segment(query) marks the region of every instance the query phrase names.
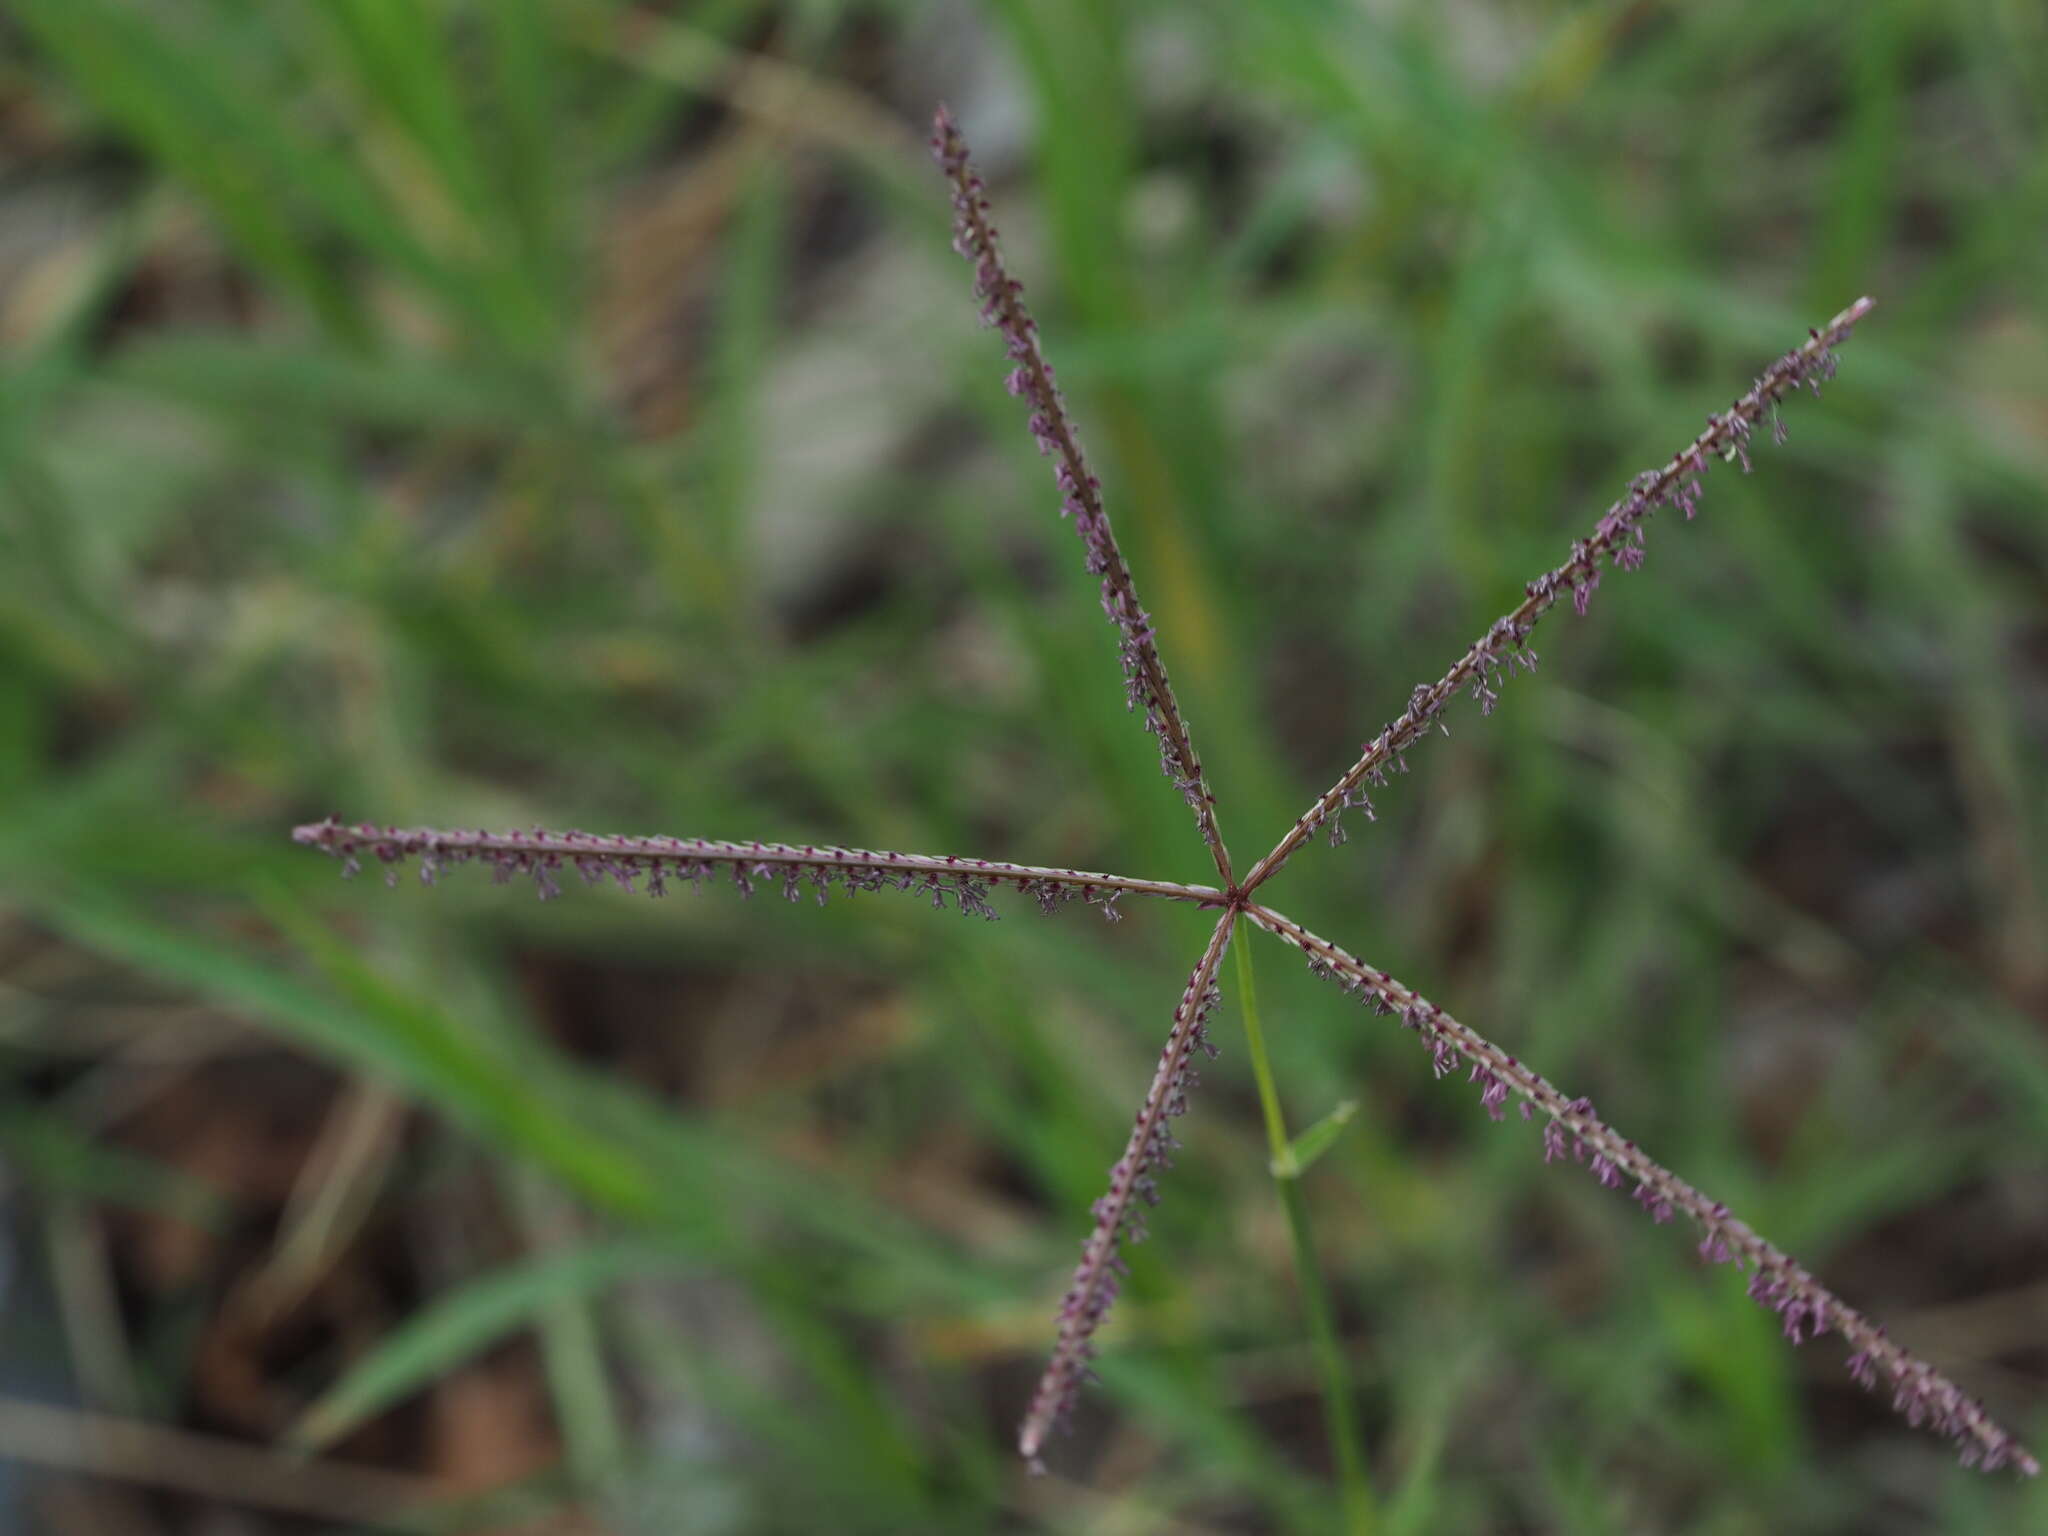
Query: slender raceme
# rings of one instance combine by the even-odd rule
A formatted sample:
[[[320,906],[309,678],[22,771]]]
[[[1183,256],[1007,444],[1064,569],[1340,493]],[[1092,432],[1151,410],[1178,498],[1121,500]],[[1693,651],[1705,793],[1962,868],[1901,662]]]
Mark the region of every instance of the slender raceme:
[[[1437,682],[1415,687],[1406,708],[1239,882],[1218,828],[1215,804],[1142,606],[1017,283],[1004,267],[981,181],[949,116],[935,118],[932,150],[952,189],[956,249],[971,262],[984,320],[1002,333],[1012,365],[1007,386],[1030,406],[1029,431],[1052,461],[1064,513],[1072,516],[1117,636],[1128,702],[1159,741],[1163,768],[1190,805],[1221,884],[1210,886],[969,858],[805,845],[545,831],[494,833],[342,823],[331,818],[295,828],[294,839],[342,859],[347,874],[374,860],[396,884],[398,868],[414,858],[427,884],[447,865],[483,863],[502,881],[523,874],[551,897],[564,870],[660,895],[674,882],[724,875],[744,894],[769,881],[788,899],[894,888],[929,896],[934,906],[992,919],[991,890],[1008,886],[1034,897],[1047,912],[1076,899],[1114,918],[1123,895],[1195,904],[1219,915],[1191,972],[1125,1150],[1113,1166],[1060,1311],[1056,1344],[1020,1427],[1019,1450],[1035,1470],[1052,1431],[1069,1417],[1124,1271],[1120,1245],[1143,1237],[1143,1215],[1176,1146],[1170,1123],[1186,1111],[1197,1049],[1214,1054],[1205,1025],[1219,998],[1216,973],[1241,916],[1304,953],[1312,969],[1414,1029],[1431,1050],[1438,1075],[1464,1070],[1495,1120],[1517,1096],[1526,1119],[1542,1113],[1545,1159],[1575,1158],[1611,1187],[1632,1180],[1635,1198],[1657,1222],[1683,1211],[1701,1230],[1701,1255],[1749,1270],[1751,1295],[1777,1312],[1794,1343],[1832,1330],[1849,1344],[1851,1375],[1865,1387],[1889,1386],[1896,1410],[1957,1440],[1968,1464],[2038,1473],[2038,1460],[1938,1370],[1900,1346],[1783,1252],[1603,1122],[1588,1100],[1572,1098],[1416,992],[1252,898],[1318,827],[1339,842],[1345,809],[1373,810],[1365,786],[1381,784],[1460,690],[1470,690],[1486,713],[1511,669],[1536,665],[1526,643],[1536,622],[1568,593],[1582,614],[1607,562],[1627,571],[1641,565],[1645,520],[1665,504],[1694,515],[1702,478],[1717,456],[1748,465],[1749,438],[1767,419],[1782,437],[1776,409],[1788,394],[1833,376],[1834,350],[1873,306],[1862,298],[1777,361],[1664,468],[1638,476],[1561,565],[1526,585],[1524,601],[1494,623]],[[1285,1125],[1254,1033],[1264,1105],[1279,1167]],[[1297,1259],[1311,1262],[1302,1224],[1296,1222]],[[1342,1403],[1343,1371],[1332,1370],[1332,1401]],[[1350,1482],[1366,1488],[1362,1465]]]
[[[2040,1471],[2037,1459],[1946,1376],[1906,1349],[1727,1209],[1657,1162],[1599,1118],[1588,1098],[1570,1098],[1530,1068],[1410,988],[1258,902],[1244,908],[1247,919],[1303,952],[1313,973],[1336,982],[1418,1033],[1432,1052],[1438,1077],[1466,1066],[1488,1112],[1499,1121],[1509,1094],[1522,1098],[1524,1119],[1539,1111],[1549,1117],[1543,1136],[1546,1162],[1571,1155],[1610,1188],[1632,1180],[1635,1200],[1659,1223],[1682,1211],[1701,1230],[1701,1257],[1751,1271],[1750,1296],[1781,1314],[1785,1336],[1796,1345],[1832,1330],[1852,1349],[1847,1368],[1859,1384],[1873,1389],[1882,1381],[1893,1392],[1893,1406],[1917,1426],[1924,1423],[1961,1444],[1964,1463],[1994,1470],[2009,1463],[2030,1477]]]
[[[1094,1225],[1084,1242],[1082,1257],[1062,1302],[1057,1340],[1019,1432],[1019,1450],[1034,1470],[1042,1470],[1040,1454],[1048,1434],[1065,1419],[1087,1374],[1094,1353],[1093,1336],[1117,1295],[1125,1268],[1119,1252],[1122,1238],[1139,1241],[1145,1236],[1143,1208],[1158,1201],[1155,1174],[1167,1166],[1177,1145],[1168,1122],[1186,1112],[1186,1092],[1197,1084],[1190,1058],[1198,1047],[1213,1059],[1217,1051],[1206,1035],[1206,1018],[1221,999],[1214,975],[1230,940],[1238,914],[1234,903],[1220,918],[1186,985],[1148,1093],[1139,1109],[1127,1147],[1110,1171],[1108,1192],[1093,1205]]]
[[[1710,416],[1705,430],[1661,469],[1638,475],[1585,539],[1575,542],[1565,563],[1526,584],[1524,601],[1493,624],[1436,683],[1416,686],[1406,709],[1364,747],[1361,756],[1296,822],[1278,844],[1250,869],[1241,886],[1248,895],[1270,878],[1305,840],[1327,821],[1333,842],[1342,842],[1341,815],[1346,808],[1361,808],[1370,819],[1373,807],[1363,784],[1382,785],[1390,768],[1405,768],[1401,755],[1423,735],[1460,688],[1469,687],[1485,713],[1491,713],[1498,686],[1519,665],[1533,672],[1537,657],[1525,647],[1535,623],[1569,591],[1581,617],[1600,581],[1603,556],[1625,571],[1641,567],[1645,521],[1657,507],[1675,503],[1689,520],[1696,514],[1702,479],[1715,457],[1736,460],[1749,472],[1748,442],[1753,431],[1768,415],[1781,442],[1784,428],[1775,411],[1783,398],[1803,384],[1818,394],[1820,383],[1834,376],[1834,350],[1875,304],[1865,296],[1768,367],[1751,388],[1725,412]]]
[[[390,880],[405,860],[418,858],[421,883],[432,884],[444,867],[472,862],[490,865],[501,883],[520,873],[532,877],[543,900],[559,894],[558,873],[572,869],[591,884],[610,878],[629,891],[643,878],[649,895],[665,895],[672,881],[698,885],[709,875],[725,873],[742,895],[751,895],[756,880],[775,880],[786,899],[797,900],[807,889],[821,905],[833,883],[850,893],[890,888],[930,895],[938,907],[950,893],[961,913],[993,919],[998,916],[985,900],[990,886],[1010,886],[1035,898],[1047,913],[1076,898],[1117,919],[1116,900],[1127,894],[1213,906],[1225,904],[1225,892],[1210,887],[964,857],[662,836],[636,837],[547,830],[495,833],[340,822],[331,818],[294,829],[294,840],[344,859],[344,874],[355,874],[366,856],[387,867]]]
[[[1163,771],[1188,802],[1224,886],[1232,885],[1232,867],[1217,824],[1214,800],[1169,682],[1150,617],[1140,602],[1101,499],[1099,480],[1090,472],[1050,364],[1042,356],[1035,322],[1023,303],[1022,286],[1004,266],[983,183],[949,114],[942,106],[935,116],[931,151],[952,186],[956,251],[973,265],[982,319],[1002,334],[1013,366],[1007,382],[1009,391],[1030,406],[1029,428],[1042,453],[1052,457],[1064,515],[1070,514],[1087,551],[1086,569],[1101,576],[1101,606],[1119,632],[1119,652],[1125,674],[1127,707],[1143,707],[1145,728],[1159,738]]]

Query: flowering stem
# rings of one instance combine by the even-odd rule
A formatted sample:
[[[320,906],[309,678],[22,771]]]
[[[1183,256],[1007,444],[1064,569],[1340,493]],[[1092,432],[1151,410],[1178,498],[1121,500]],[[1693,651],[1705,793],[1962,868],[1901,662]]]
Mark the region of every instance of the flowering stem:
[[[1333,841],[1341,841],[1341,812],[1356,806],[1372,817],[1372,804],[1362,785],[1384,783],[1388,770],[1402,770],[1404,750],[1418,742],[1460,688],[1470,688],[1486,713],[1493,708],[1496,687],[1519,665],[1533,671],[1536,659],[1525,643],[1536,622],[1567,593],[1581,617],[1600,580],[1603,557],[1622,570],[1635,570],[1642,562],[1643,524],[1660,505],[1676,505],[1690,519],[1696,511],[1702,478],[1716,459],[1739,461],[1745,473],[1750,467],[1748,447],[1752,432],[1768,420],[1781,441],[1783,428],[1776,415],[1780,402],[1803,385],[1818,395],[1820,383],[1834,375],[1834,350],[1874,306],[1873,299],[1862,297],[1773,363],[1727,411],[1710,417],[1704,431],[1660,469],[1638,475],[1585,539],[1576,541],[1566,562],[1526,584],[1524,601],[1489,627],[1436,683],[1416,686],[1406,710],[1363,747],[1361,756],[1246,874],[1239,887],[1250,896],[1321,826],[1330,822]]]
[[[1310,1327],[1312,1347],[1322,1380],[1332,1451],[1337,1470],[1343,1513],[1343,1529],[1351,1536],[1362,1536],[1376,1528],[1374,1503],[1346,1365],[1336,1332],[1300,1184],[1301,1171],[1289,1138],[1266,1048],[1256,999],[1250,944],[1237,945],[1237,966],[1247,1040],[1272,1157],[1270,1165],[1290,1234],[1294,1265]]]
[[[1042,454],[1052,457],[1063,509],[1086,547],[1086,569],[1101,578],[1102,610],[1119,631],[1119,654],[1125,672],[1127,708],[1143,708],[1144,726],[1159,740],[1162,769],[1190,806],[1223,885],[1234,885],[1233,868],[1217,822],[1215,802],[1158,649],[1150,615],[1143,606],[1103,504],[1100,485],[1083,456],[1076,430],[1039,344],[1036,323],[1024,303],[1022,286],[1005,267],[982,181],[948,112],[941,106],[935,117],[930,148],[952,187],[956,251],[975,267],[974,292],[982,303],[982,319],[1002,334],[1013,368],[1006,387],[1030,406],[1029,429]]]
[[[489,865],[502,880],[521,873],[533,877],[544,898],[556,893],[556,876],[569,870],[592,882],[608,878],[629,889],[640,879],[650,895],[661,895],[673,884],[700,884],[707,876],[725,874],[746,895],[757,880],[772,882],[788,900],[809,892],[820,901],[835,882],[848,892],[892,888],[954,898],[960,911],[987,918],[996,915],[983,899],[990,887],[1012,887],[1035,897],[1047,912],[1076,897],[1116,917],[1115,900],[1126,893],[1221,908],[1227,894],[1215,887],[957,856],[669,836],[623,836],[543,829],[497,833],[457,829],[401,828],[368,823],[342,823],[333,817],[294,828],[293,840],[343,859],[345,873],[354,874],[365,859],[383,867],[391,878],[406,860],[418,858],[422,881],[431,884],[445,867],[474,862]]]
[[[1264,1041],[1263,1030],[1255,999],[1252,963],[1246,946],[1239,946],[1237,960],[1240,985],[1243,990],[1244,1019],[1249,1049],[1271,1155],[1270,1168],[1276,1178],[1291,1180],[1298,1177],[1299,1170],[1293,1153]]]
[[[1095,1222],[1083,1245],[1083,1256],[1061,1306],[1057,1341],[1019,1432],[1019,1451],[1034,1471],[1042,1470],[1040,1454],[1051,1431],[1063,1425],[1095,1354],[1094,1334],[1118,1294],[1126,1267],[1119,1252],[1123,1240],[1140,1241],[1145,1233],[1143,1209],[1158,1200],[1156,1174],[1168,1166],[1178,1145],[1169,1123],[1187,1111],[1187,1092],[1197,1082],[1191,1059],[1198,1048],[1211,1057],[1217,1053],[1206,1032],[1206,1019],[1221,998],[1214,978],[1239,917],[1239,906],[1226,907],[1191,973],[1151,1085],[1139,1111],[1125,1152],[1111,1168],[1109,1191],[1093,1205]]]
[[[1313,974],[1328,979],[1414,1030],[1431,1051],[1438,1077],[1469,1066],[1469,1080],[1481,1085],[1481,1102],[1498,1121],[1510,1096],[1521,1098],[1524,1119],[1544,1116],[1544,1159],[1585,1163],[1602,1184],[1615,1189],[1632,1180],[1636,1202],[1659,1224],[1683,1212],[1703,1233],[1697,1250],[1708,1262],[1733,1264],[1750,1272],[1750,1296],[1780,1315],[1786,1337],[1795,1344],[1833,1331],[1851,1348],[1848,1371],[1865,1390],[1890,1387],[1894,1409],[1916,1426],[1926,1424],[1959,1444],[1965,1464],[1992,1470],[2010,1464],[2027,1476],[2039,1475],[2040,1461],[1952,1380],[1906,1348],[1717,1201],[1664,1167],[1597,1115],[1590,1099],[1570,1098],[1538,1073],[1401,982],[1255,901],[1244,907],[1245,918],[1303,952]]]

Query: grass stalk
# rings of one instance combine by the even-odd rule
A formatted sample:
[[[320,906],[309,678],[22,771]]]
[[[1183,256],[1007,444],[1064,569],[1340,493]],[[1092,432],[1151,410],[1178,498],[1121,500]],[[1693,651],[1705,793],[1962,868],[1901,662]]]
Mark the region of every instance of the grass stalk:
[[[1337,1473],[1343,1518],[1342,1529],[1350,1536],[1365,1536],[1376,1528],[1375,1505],[1346,1363],[1337,1336],[1300,1181],[1301,1167],[1288,1134],[1267,1050],[1257,1003],[1249,944],[1235,946],[1246,1038],[1271,1154],[1270,1166],[1288,1228],[1296,1274],[1308,1320],[1312,1347],[1322,1384],[1330,1442]]]

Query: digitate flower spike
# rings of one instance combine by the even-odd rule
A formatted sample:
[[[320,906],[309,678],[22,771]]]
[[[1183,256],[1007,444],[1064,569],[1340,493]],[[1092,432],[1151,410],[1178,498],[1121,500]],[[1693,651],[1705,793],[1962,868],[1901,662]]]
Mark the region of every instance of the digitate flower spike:
[[[1749,1295],[1781,1315],[1784,1336],[1796,1345],[1834,1331],[1852,1348],[1847,1367],[1858,1384],[1872,1389],[1881,1379],[1893,1392],[1893,1406],[1917,1426],[1924,1424],[1960,1443],[1963,1463],[1993,1470],[2011,1463],[2029,1477],[2039,1472],[2038,1461],[1948,1377],[1889,1339],[1885,1330],[1845,1303],[1803,1267],[1697,1188],[1668,1170],[1599,1118],[1589,1099],[1569,1097],[1537,1073],[1391,976],[1358,960],[1268,907],[1253,902],[1244,909],[1246,919],[1304,953],[1311,970],[1415,1031],[1432,1052],[1438,1077],[1469,1066],[1468,1080],[1481,1084],[1482,1103],[1497,1122],[1510,1094],[1521,1098],[1523,1119],[1547,1115],[1543,1136],[1545,1162],[1568,1158],[1584,1165],[1610,1189],[1632,1183],[1634,1200],[1659,1224],[1681,1211],[1700,1229],[1699,1254],[1710,1263],[1731,1263],[1750,1272]]]
[[[1224,885],[1233,884],[1231,865],[1216,822],[1215,804],[1170,685],[1149,616],[1137,597],[1131,573],[1118,548],[1096,477],[1089,472],[1063,398],[1038,345],[1036,324],[1022,301],[1022,285],[1005,270],[985,191],[949,113],[942,106],[935,117],[932,152],[952,188],[955,251],[971,263],[982,320],[1002,333],[1012,365],[1006,388],[1030,406],[1028,426],[1042,454],[1051,457],[1063,516],[1070,516],[1086,550],[1086,570],[1100,576],[1103,611],[1119,631],[1119,654],[1125,674],[1127,709],[1143,705],[1145,728],[1159,738],[1163,771],[1194,811],[1200,831]]]
[[[1196,1050],[1215,1055],[1205,1024],[1220,998],[1215,973],[1242,919],[1305,954],[1310,968],[1419,1035],[1439,1077],[1462,1070],[1495,1121],[1516,1098],[1525,1120],[1542,1115],[1544,1160],[1580,1162],[1605,1186],[1624,1187],[1656,1223],[1683,1212],[1699,1229],[1702,1258],[1748,1270],[1750,1296],[1777,1313],[1793,1344],[1833,1332],[1846,1340],[1850,1376],[1865,1388],[1889,1387],[1895,1411],[1958,1442],[1966,1465],[2038,1475],[2039,1461],[1947,1377],[1906,1349],[1745,1223],[1608,1126],[1586,1098],[1573,1098],[1411,989],[1252,897],[1319,827],[1340,843],[1344,810],[1373,811],[1367,786],[1379,787],[1462,689],[1488,714],[1511,671],[1536,667],[1527,641],[1537,621],[1568,594],[1582,616],[1607,564],[1626,572],[1642,565],[1646,521],[1664,505],[1695,515],[1703,478],[1717,459],[1750,468],[1751,435],[1767,420],[1782,442],[1781,402],[1803,385],[1815,392],[1834,373],[1834,350],[1873,306],[1862,298],[1779,359],[1664,467],[1637,476],[1562,564],[1527,584],[1524,601],[1493,624],[1437,682],[1415,686],[1405,708],[1240,882],[1234,877],[1209,789],[1133,581],[1016,281],[1004,268],[985,193],[954,123],[942,108],[935,120],[931,149],[953,190],[956,250],[970,262],[984,320],[1001,333],[1011,362],[1008,389],[1028,404],[1030,433],[1052,461],[1063,514],[1072,518],[1117,637],[1129,703],[1160,742],[1163,769],[1189,803],[1222,885],[1207,886],[960,857],[672,837],[615,837],[573,832],[492,833],[393,828],[328,820],[296,828],[295,839],[341,858],[350,874],[368,857],[395,873],[412,858],[429,884],[445,865],[487,863],[501,881],[526,874],[548,898],[562,870],[662,895],[672,882],[728,878],[744,896],[766,881],[788,898],[897,889],[928,896],[934,905],[993,920],[990,892],[1008,886],[1033,897],[1046,913],[1076,898],[1114,918],[1123,895],[1191,903],[1220,913],[1191,973],[1124,1153],[1115,1163],[1059,1314],[1056,1344],[1020,1427],[1019,1450],[1035,1470],[1050,1433],[1067,1421],[1124,1270],[1120,1243],[1143,1237],[1143,1209],[1158,1199],[1157,1179],[1177,1145],[1169,1124],[1185,1112]]]
[[[1821,382],[1835,375],[1834,350],[1873,306],[1873,299],[1858,300],[1771,365],[1726,413],[1710,416],[1704,432],[1660,469],[1637,475],[1585,540],[1575,542],[1565,563],[1525,584],[1525,601],[1499,619],[1434,683],[1416,685],[1406,710],[1363,747],[1361,757],[1296,822],[1283,839],[1251,869],[1242,886],[1248,894],[1269,879],[1319,826],[1329,823],[1331,843],[1342,843],[1342,811],[1357,806],[1372,818],[1371,801],[1361,785],[1383,786],[1390,767],[1405,772],[1404,752],[1426,733],[1461,687],[1469,689],[1485,715],[1495,707],[1498,686],[1518,667],[1533,672],[1538,658],[1526,645],[1536,622],[1568,592],[1581,618],[1600,582],[1602,557],[1626,572],[1641,568],[1647,519],[1659,506],[1676,505],[1690,521],[1697,513],[1703,478],[1716,459],[1739,461],[1746,474],[1751,468],[1747,447],[1753,429],[1769,415],[1775,442],[1785,440],[1778,404],[1803,384],[1818,396]]]

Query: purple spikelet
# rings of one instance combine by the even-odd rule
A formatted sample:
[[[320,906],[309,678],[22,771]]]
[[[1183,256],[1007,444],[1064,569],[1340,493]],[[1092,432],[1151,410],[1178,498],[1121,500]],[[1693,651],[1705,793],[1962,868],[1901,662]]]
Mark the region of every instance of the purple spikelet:
[[[487,865],[501,884],[522,873],[533,879],[543,901],[561,894],[557,874],[572,867],[587,885],[609,880],[630,894],[643,877],[648,896],[665,897],[674,878],[699,886],[708,874],[724,871],[741,898],[751,897],[758,882],[769,881],[791,902],[808,893],[822,906],[834,885],[848,894],[894,889],[928,896],[932,906],[991,921],[1000,916],[987,899],[992,887],[1008,886],[1033,896],[1047,914],[1073,898],[1095,907],[1111,922],[1121,918],[1116,902],[1127,893],[1212,907],[1224,905],[1227,894],[1218,888],[948,855],[923,855],[836,847],[669,837],[642,837],[547,830],[507,833],[346,823],[332,817],[294,828],[294,841],[342,859],[344,877],[358,873],[365,854],[384,866],[391,884],[407,859],[418,858],[422,882],[432,885],[447,867],[475,862]]]
[[[1059,1312],[1057,1341],[1020,1430],[1018,1448],[1033,1470],[1043,1470],[1039,1457],[1048,1434],[1066,1421],[1095,1353],[1094,1335],[1117,1296],[1125,1269],[1119,1251],[1121,1240],[1140,1241],[1144,1235],[1144,1208],[1158,1201],[1156,1173],[1169,1166],[1177,1145],[1170,1124],[1187,1110],[1187,1091],[1194,1086],[1193,1053],[1198,1049],[1215,1056],[1204,1022],[1221,998],[1213,980],[1237,918],[1234,906],[1221,917],[1185,988],[1149,1090],[1137,1114],[1127,1148],[1109,1171],[1109,1189],[1093,1206],[1094,1224],[1084,1242],[1082,1256]]]
[[[1085,549],[1085,569],[1101,578],[1101,607],[1118,632],[1118,652],[1126,682],[1126,707],[1142,712],[1145,728],[1159,739],[1162,770],[1194,812],[1201,835],[1226,886],[1233,882],[1230,862],[1216,822],[1214,802],[1160,657],[1151,618],[1141,603],[1103,505],[1099,480],[1090,472],[1063,397],[1039,345],[1037,325],[1024,304],[1022,286],[1005,268],[983,183],[948,112],[941,107],[934,120],[931,151],[952,187],[955,251],[971,264],[982,321],[1002,334],[1012,366],[1006,378],[1006,389],[1029,406],[1028,427],[1042,455],[1051,458],[1062,516],[1071,518]]]
[[[1346,989],[1380,1000],[1420,1032],[1441,1065],[1444,1051],[1471,1064],[1473,1079],[1499,1083],[1549,1118],[1542,1137],[1546,1162],[1572,1155],[1609,1189],[1634,1181],[1634,1199],[1658,1223],[1682,1211],[1701,1229],[1700,1252],[1707,1261],[1734,1263],[1750,1271],[1749,1295],[1779,1315],[1784,1335],[1796,1345],[1829,1332],[1840,1333],[1853,1350],[1848,1364],[1853,1378],[1868,1388],[1882,1378],[1893,1384],[1894,1406],[1914,1425],[1926,1425],[1958,1442],[1965,1464],[1992,1469],[2009,1464],[2032,1476],[2040,1464],[2016,1439],[1935,1367],[1892,1342],[1881,1328],[1852,1308],[1794,1260],[1601,1120],[1587,1098],[1568,1098],[1545,1079],[1402,983],[1353,957],[1260,903],[1249,903],[1246,917],[1303,951],[1319,974],[1354,985]]]
[[[1534,657],[1522,653],[1535,623],[1566,594],[1582,618],[1601,580],[1603,560],[1626,572],[1643,564],[1644,524],[1659,507],[1676,504],[1690,520],[1697,510],[1701,479],[1717,458],[1739,462],[1747,471],[1749,435],[1758,421],[1776,414],[1781,400],[1803,386],[1818,394],[1820,383],[1835,376],[1834,350],[1874,306],[1863,297],[1770,366],[1726,412],[1709,417],[1705,431],[1660,469],[1638,474],[1598,521],[1590,537],[1573,542],[1566,562],[1526,584],[1524,602],[1495,622],[1437,682],[1416,687],[1406,710],[1363,747],[1359,760],[1302,815],[1278,844],[1247,873],[1242,886],[1249,894],[1270,878],[1323,823],[1338,814],[1361,783],[1383,783],[1383,771],[1426,733],[1460,689],[1470,688],[1486,713],[1494,707],[1496,685],[1521,660],[1533,671]]]

